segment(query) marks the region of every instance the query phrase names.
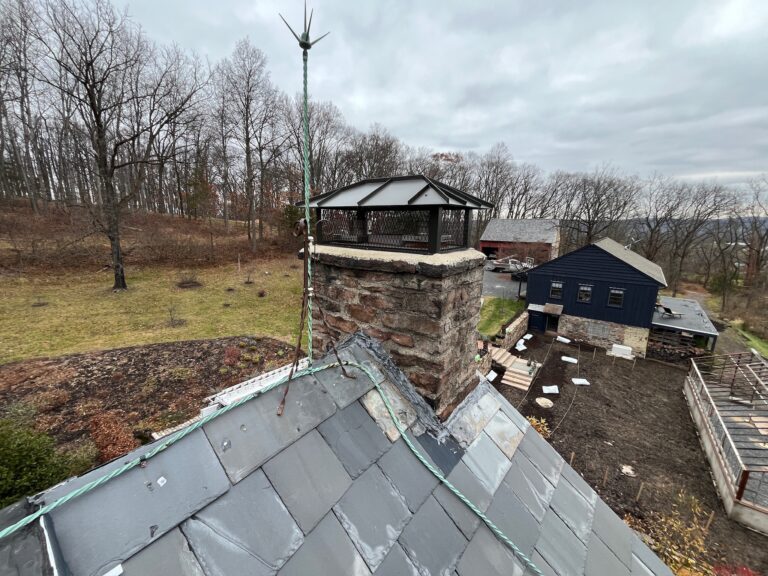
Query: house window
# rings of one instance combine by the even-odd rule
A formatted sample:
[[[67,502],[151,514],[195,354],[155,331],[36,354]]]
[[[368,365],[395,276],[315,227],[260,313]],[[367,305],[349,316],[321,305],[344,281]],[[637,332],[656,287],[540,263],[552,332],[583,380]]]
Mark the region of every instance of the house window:
[[[614,288],[610,288],[609,291],[608,302],[608,306],[611,307],[622,308],[624,299],[624,289]]]
[[[577,298],[578,303],[591,303],[592,295],[592,291],[593,287],[590,285],[579,285],[579,288]]]
[[[563,291],[563,281],[552,281],[550,289],[550,298],[559,300],[562,299]]]

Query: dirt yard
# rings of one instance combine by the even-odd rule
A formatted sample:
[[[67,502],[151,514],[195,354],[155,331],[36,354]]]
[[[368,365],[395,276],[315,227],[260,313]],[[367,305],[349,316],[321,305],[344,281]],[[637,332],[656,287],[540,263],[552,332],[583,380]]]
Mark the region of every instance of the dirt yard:
[[[714,509],[715,517],[706,540],[712,565],[746,566],[762,574],[768,574],[768,538],[745,528],[727,518],[711,479],[709,467],[702,450],[682,392],[685,369],[638,359],[633,369],[633,362],[606,356],[605,350],[555,343],[542,370],[527,393],[499,384],[503,394],[526,415],[545,418],[553,432],[550,441],[560,454],[574,466],[620,516],[629,514],[642,519],[652,511],[663,512],[671,510],[680,491],[697,498],[705,510],[705,519]],[[551,340],[536,334],[527,353],[540,362],[546,357]],[[546,395],[555,403],[552,409],[542,409],[533,401],[543,395],[541,385],[560,386],[560,395]],[[592,385],[577,387],[570,382],[573,377],[587,378]],[[580,358],[579,365],[568,364],[559,359],[564,355]],[[620,470],[623,465],[631,465],[637,477],[625,476]],[[642,484],[643,488],[640,498],[636,499]]]
[[[30,360],[0,365],[0,413],[34,409],[35,428],[53,436],[59,446],[65,449],[76,447],[91,440],[95,418],[110,417],[109,424],[128,431],[134,436],[136,443],[148,440],[151,433],[182,423],[198,413],[205,397],[250,377],[286,364],[292,359],[293,348],[287,343],[268,338],[231,337],[212,340],[200,340],[148,345],[46,359]]]

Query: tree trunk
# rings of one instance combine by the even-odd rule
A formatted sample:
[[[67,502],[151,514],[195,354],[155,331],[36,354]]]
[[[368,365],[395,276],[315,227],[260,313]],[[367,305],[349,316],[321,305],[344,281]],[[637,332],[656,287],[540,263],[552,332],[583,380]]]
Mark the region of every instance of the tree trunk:
[[[104,209],[106,214],[107,234],[110,241],[114,279],[113,290],[126,290],[127,286],[125,275],[121,245],[119,225],[119,203],[117,202],[116,193],[111,177],[107,176],[104,182],[105,189],[104,200]]]

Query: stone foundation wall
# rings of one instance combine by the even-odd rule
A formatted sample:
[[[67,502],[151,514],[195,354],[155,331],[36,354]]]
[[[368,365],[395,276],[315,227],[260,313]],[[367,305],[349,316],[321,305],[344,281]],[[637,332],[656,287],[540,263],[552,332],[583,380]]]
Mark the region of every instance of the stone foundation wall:
[[[380,341],[398,366],[404,371],[420,393],[431,403],[441,417],[446,416],[452,407],[477,381],[475,376],[476,328],[479,318],[484,256],[475,250],[433,255],[400,254],[319,246],[313,260],[315,300],[325,314],[326,328],[316,305],[313,313],[314,329],[313,345],[319,353],[327,348],[331,340],[360,330]]]
[[[645,357],[650,329],[623,325],[615,323],[567,315],[561,315],[558,326],[558,333],[574,340],[585,342],[592,345],[608,349],[614,344],[620,344],[632,347],[634,354],[641,357]]]

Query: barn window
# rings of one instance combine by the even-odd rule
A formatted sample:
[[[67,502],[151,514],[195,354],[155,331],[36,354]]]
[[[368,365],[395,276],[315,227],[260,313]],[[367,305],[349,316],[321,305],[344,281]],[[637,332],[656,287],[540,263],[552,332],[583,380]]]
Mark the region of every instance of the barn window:
[[[591,303],[592,295],[592,291],[593,287],[590,285],[579,285],[579,288],[577,298],[578,303]]]
[[[550,289],[550,298],[559,300],[562,299],[563,291],[563,281],[552,281]]]
[[[609,291],[608,302],[608,306],[613,307],[622,308],[624,299],[624,289],[614,288],[610,288]]]

